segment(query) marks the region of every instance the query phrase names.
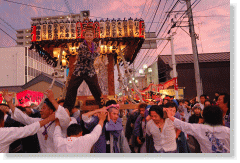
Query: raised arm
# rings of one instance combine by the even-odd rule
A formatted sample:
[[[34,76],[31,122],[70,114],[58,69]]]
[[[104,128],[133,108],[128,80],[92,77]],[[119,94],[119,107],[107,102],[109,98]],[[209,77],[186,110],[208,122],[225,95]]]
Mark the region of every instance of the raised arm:
[[[2,140],[5,140],[9,142],[10,143],[18,139],[26,137],[37,133],[40,128],[51,121],[55,120],[55,115],[54,113],[47,118],[41,121],[33,123],[33,124],[25,126],[26,127],[17,127],[3,128],[3,132],[1,132],[1,136]]]
[[[15,111],[15,107],[12,101],[13,98],[13,94],[9,94],[8,92],[9,91],[4,89],[3,92],[3,97],[9,106],[9,107],[13,113]]]
[[[11,110],[12,111],[11,116],[12,119],[21,123],[25,125],[28,125],[41,120],[41,118],[32,118],[25,114],[17,108],[16,108],[12,102],[13,95],[9,94],[7,90],[4,90],[3,92],[3,96],[6,101],[8,104]]]
[[[70,116],[67,112],[62,106],[58,104],[56,100],[54,99],[54,95],[52,91],[53,90],[48,90],[45,92],[43,93],[46,94],[46,95],[51,103],[52,103],[56,110],[56,114],[55,115],[57,119],[58,117],[60,124],[60,125],[63,129],[67,129],[68,125],[69,127],[70,120]]]

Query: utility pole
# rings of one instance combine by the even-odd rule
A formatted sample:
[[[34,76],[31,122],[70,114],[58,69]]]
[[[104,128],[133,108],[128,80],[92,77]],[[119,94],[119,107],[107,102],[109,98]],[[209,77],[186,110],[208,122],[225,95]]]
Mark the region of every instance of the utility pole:
[[[198,53],[196,40],[194,27],[192,11],[191,4],[191,0],[186,0],[187,8],[188,11],[187,11],[189,22],[189,30],[191,38],[192,44],[193,57],[194,61],[195,77],[196,82],[197,94],[198,100],[200,100],[200,95],[203,94],[202,84],[200,76],[199,68]]]
[[[172,60],[172,64],[173,72],[172,70],[173,74],[172,78],[176,78],[177,77],[176,64],[175,56],[174,51],[174,46],[173,41],[174,37],[174,33],[170,36],[171,46]],[[179,98],[178,95],[178,90],[175,90],[175,98],[178,99]]]

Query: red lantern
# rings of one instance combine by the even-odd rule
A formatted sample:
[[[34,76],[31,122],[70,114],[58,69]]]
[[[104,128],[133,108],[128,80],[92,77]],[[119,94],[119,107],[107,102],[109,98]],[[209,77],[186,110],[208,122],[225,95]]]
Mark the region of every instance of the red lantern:
[[[144,20],[140,19],[140,33],[139,37],[141,38],[145,38],[145,25]]]
[[[31,30],[31,42],[35,42],[36,40],[36,26],[33,24],[32,23]]]
[[[85,31],[86,27],[88,24],[89,23],[85,20],[82,24],[81,22],[81,30],[82,28],[81,34],[81,38],[84,39],[85,37],[84,38],[85,34]]]
[[[76,23],[76,38],[79,39],[81,38],[82,30],[82,24],[80,20]]]

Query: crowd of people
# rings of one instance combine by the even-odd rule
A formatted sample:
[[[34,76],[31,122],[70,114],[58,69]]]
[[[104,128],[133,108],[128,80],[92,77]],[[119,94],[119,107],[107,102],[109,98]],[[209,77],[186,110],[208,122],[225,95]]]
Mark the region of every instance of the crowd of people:
[[[163,100],[160,95],[156,100],[148,103],[138,103],[138,109],[131,109],[121,110],[120,105],[121,101],[109,100],[102,108],[91,111],[80,111],[82,107],[76,106],[70,110],[63,107],[64,100],[56,101],[51,90],[47,90],[45,94],[47,97],[40,111],[27,107],[14,106],[12,100],[12,96],[7,90],[3,90],[3,96],[7,104],[0,104],[0,153],[35,153],[39,152],[44,153],[219,153],[230,153],[230,96],[225,93],[219,94],[211,101],[204,95],[200,96],[200,101],[177,100],[166,97]],[[125,117],[127,119],[126,123],[122,122]]]
[[[110,100],[106,102],[105,107],[101,102],[102,93],[98,83],[97,76],[94,66],[94,61],[99,55],[100,48],[93,41],[93,26],[87,26],[84,34],[85,38],[84,42],[80,44],[74,70],[67,88],[66,98],[56,102],[52,90],[45,91],[46,98],[43,105],[39,111],[29,107],[25,107],[15,106],[12,101],[13,96],[6,90],[3,91],[3,96],[7,104],[0,104],[0,153],[86,153],[187,153],[214,153],[218,152],[225,153],[230,153],[230,96],[227,94],[216,94],[216,98],[211,102],[205,95],[201,96],[199,102],[195,100],[189,100],[179,101],[170,96],[163,99],[159,95],[157,99],[148,103],[138,103],[138,109],[131,109],[123,110],[119,107],[120,101]],[[83,81],[87,83],[100,109],[87,112],[81,112],[79,106],[74,106],[76,99],[77,90]],[[122,122],[125,116],[127,119],[126,125]]]

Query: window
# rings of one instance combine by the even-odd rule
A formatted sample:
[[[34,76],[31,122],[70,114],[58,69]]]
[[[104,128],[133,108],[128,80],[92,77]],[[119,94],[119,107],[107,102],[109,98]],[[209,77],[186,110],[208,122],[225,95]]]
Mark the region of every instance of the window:
[[[23,42],[17,42],[17,45],[23,45]]]
[[[17,39],[23,39],[23,36],[19,36],[21,37],[17,37]]]

